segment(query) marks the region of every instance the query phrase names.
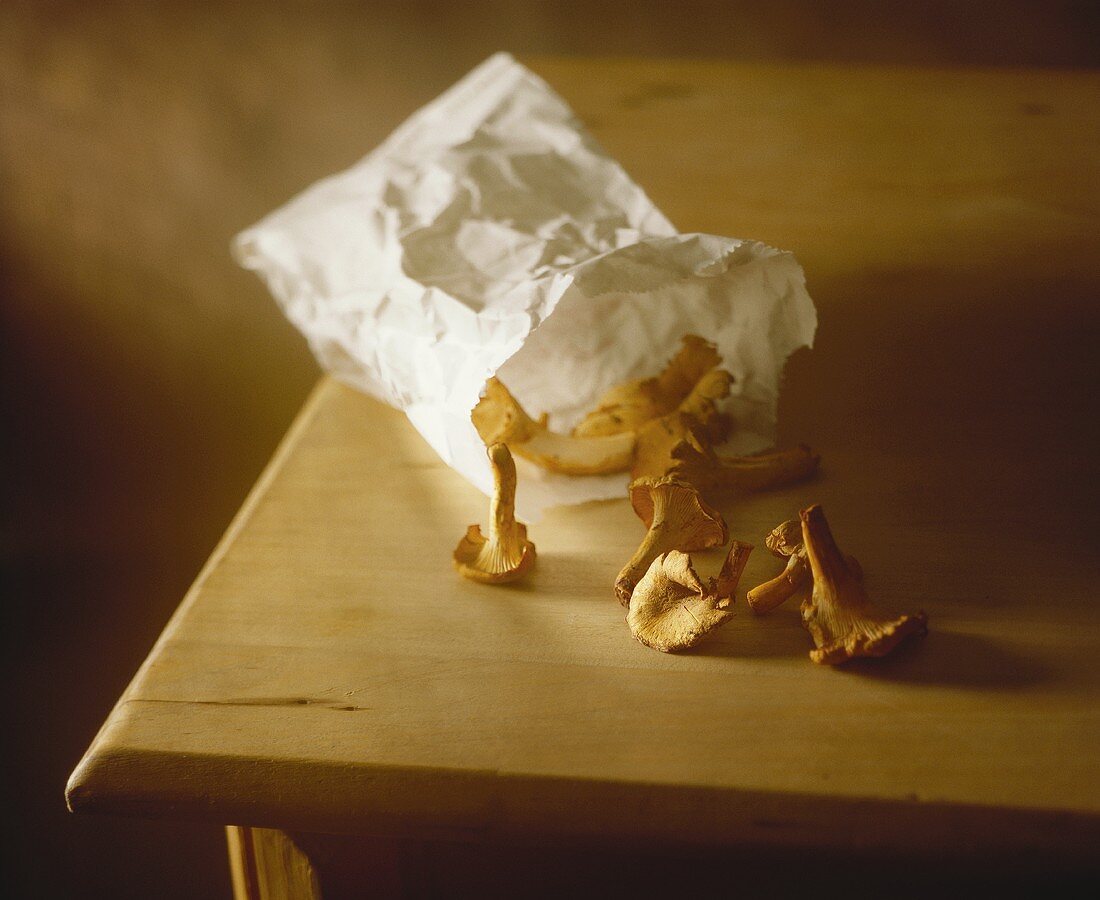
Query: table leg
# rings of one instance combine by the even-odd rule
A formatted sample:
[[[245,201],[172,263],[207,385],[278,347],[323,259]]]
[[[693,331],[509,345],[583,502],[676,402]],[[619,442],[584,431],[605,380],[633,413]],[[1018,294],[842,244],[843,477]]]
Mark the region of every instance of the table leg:
[[[232,883],[235,900],[320,900],[321,894],[317,876],[311,861],[285,832],[275,829],[231,825],[226,828]]]

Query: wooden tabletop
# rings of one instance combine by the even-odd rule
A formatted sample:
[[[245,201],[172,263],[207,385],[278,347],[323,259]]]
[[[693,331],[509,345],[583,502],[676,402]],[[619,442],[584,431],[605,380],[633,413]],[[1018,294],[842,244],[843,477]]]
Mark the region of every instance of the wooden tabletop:
[[[656,62],[531,60],[680,228],[758,238],[798,253],[822,319],[816,348],[791,360],[781,403],[781,443],[807,441],[823,454],[823,473],[811,483],[726,504],[731,535],[757,545],[742,585],[770,578],[780,565],[763,550],[763,534],[810,502],[823,503],[841,547],[862,561],[870,594],[885,610],[928,612],[931,634],[888,659],[837,669],[813,666],[796,608],[754,618],[739,598],[736,618],[692,653],[665,656],[632,641],[610,586],[644,532],[625,500],[554,511],[530,529],[540,557],[531,581],[512,587],[479,586],[456,577],[449,556],[468,522],[486,521],[487,501],[437,459],[399,413],[324,379],[181,607],[72,777],[67,797],[73,810],[190,818],[308,830],[434,836],[599,838],[960,852],[1038,848],[1083,858],[1100,839],[1100,630],[1095,613],[1100,556],[1091,534],[1096,492],[1095,339],[1098,329],[1100,76],[1074,73],[862,69]]]

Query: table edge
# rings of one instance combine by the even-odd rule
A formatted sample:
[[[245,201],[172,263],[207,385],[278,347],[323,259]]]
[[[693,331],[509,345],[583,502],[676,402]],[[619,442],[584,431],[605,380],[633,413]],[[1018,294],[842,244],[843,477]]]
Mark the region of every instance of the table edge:
[[[1074,864],[1091,861],[1100,842],[1100,812],[959,804],[915,797],[873,798],[772,792],[729,787],[665,785],[634,781],[607,781],[494,771],[344,764],[325,761],[171,754],[117,747],[87,754],[70,779],[65,796],[72,812],[240,824],[324,833],[471,841],[502,841],[544,838],[561,841],[658,843],[662,846],[730,847],[735,846],[925,854],[963,858],[1027,852]]]

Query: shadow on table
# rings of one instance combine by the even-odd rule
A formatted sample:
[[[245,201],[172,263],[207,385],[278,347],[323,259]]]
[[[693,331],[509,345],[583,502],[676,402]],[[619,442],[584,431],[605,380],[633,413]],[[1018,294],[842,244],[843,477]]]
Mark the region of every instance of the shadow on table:
[[[1055,673],[1049,666],[1011,650],[987,638],[948,631],[940,632],[932,630],[922,639],[911,639],[889,656],[879,659],[865,659],[855,660],[837,669],[842,673],[919,685],[939,685],[990,690],[1015,690],[1049,680]]]
[[[755,659],[772,658],[794,658],[805,655],[811,645],[807,634],[801,625],[797,609],[778,609],[765,616],[755,616],[748,612],[742,603],[737,617],[707,638],[704,642],[685,652],[686,655]]]
[[[934,627],[924,638],[912,638],[887,657],[875,659],[858,659],[834,668],[839,673],[915,685],[934,685],[986,690],[1015,690],[1049,680],[1056,674],[1051,667],[983,637],[947,631],[935,631]],[[712,640],[688,651],[693,655],[738,658],[792,657],[807,656],[811,645],[807,634],[793,623],[773,615],[753,622],[752,627],[730,633],[725,640]]]

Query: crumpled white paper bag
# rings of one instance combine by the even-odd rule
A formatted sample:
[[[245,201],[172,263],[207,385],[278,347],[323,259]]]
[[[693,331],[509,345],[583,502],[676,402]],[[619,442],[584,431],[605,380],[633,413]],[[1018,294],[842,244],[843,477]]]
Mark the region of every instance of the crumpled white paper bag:
[[[812,342],[817,317],[794,256],[755,242],[698,234],[680,234],[617,163],[606,156],[547,84],[506,54],[496,54],[404,123],[383,144],[349,170],[321,181],[237,237],[233,249],[241,265],[260,272],[290,320],[304,333],[321,365],[341,380],[401,409],[443,460],[488,494],[493,483],[484,448],[468,417],[488,377],[496,373],[530,414],[549,413],[552,428],[569,429],[607,389],[626,379],[656,374],[678,349],[682,335],[693,332],[714,341],[736,383],[726,407],[737,423],[729,452],[754,452],[772,445],[781,370],[790,352]],[[549,506],[625,496],[627,475],[574,477],[544,473],[519,460],[518,513],[531,520]]]

